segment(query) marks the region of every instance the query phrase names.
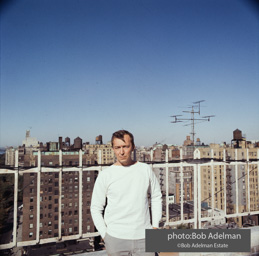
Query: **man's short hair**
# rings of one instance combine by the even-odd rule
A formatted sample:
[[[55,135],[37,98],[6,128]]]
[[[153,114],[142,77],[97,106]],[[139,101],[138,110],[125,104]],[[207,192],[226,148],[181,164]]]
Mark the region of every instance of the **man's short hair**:
[[[111,139],[112,146],[113,148],[113,142],[115,138],[123,140],[125,143],[124,136],[125,135],[129,135],[129,137],[130,137],[133,148],[135,147],[134,141],[134,137],[131,133],[126,130],[121,130],[114,132]]]

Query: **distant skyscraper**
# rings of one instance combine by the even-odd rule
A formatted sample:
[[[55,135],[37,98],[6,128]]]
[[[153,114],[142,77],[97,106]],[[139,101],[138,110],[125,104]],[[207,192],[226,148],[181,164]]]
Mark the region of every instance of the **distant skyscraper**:
[[[25,140],[22,141],[22,144],[26,147],[39,147],[39,143],[37,139],[32,137],[30,137],[30,131],[27,130],[26,132],[26,136]]]

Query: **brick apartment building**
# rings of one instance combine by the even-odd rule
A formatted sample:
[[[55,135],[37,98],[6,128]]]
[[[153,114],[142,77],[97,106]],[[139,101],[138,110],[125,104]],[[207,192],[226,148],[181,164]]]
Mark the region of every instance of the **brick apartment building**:
[[[44,238],[59,237],[59,208],[60,204],[59,197],[59,172],[46,172],[41,173],[40,184],[40,221],[39,238]],[[65,236],[78,234],[79,230],[79,203],[80,199],[79,188],[79,171],[63,171],[62,174],[61,211],[61,235]],[[36,239],[37,204],[37,173],[25,173],[23,176],[24,191],[23,192],[23,218],[22,237],[23,241]],[[90,205],[93,188],[97,175],[98,171],[84,171],[82,175],[82,233],[95,232],[95,228],[90,213]]]
[[[45,151],[41,153],[41,167],[54,167],[52,172],[40,172],[40,220],[39,239],[55,237],[59,237],[59,218],[61,217],[61,236],[76,235],[79,231],[79,204],[80,200],[79,185],[79,168],[74,171],[66,171],[66,167],[79,166],[79,151],[62,151],[62,172],[59,173],[60,152]],[[38,173],[23,173],[23,218],[22,237],[23,241],[32,240],[36,239],[37,203],[37,183]],[[95,232],[95,228],[90,213],[90,204],[94,183],[99,171],[83,171],[82,176],[82,233]],[[37,166],[38,160],[38,150],[29,155],[24,155],[23,167],[30,167]],[[83,165],[92,165],[96,163],[95,158],[83,153],[82,160]],[[61,186],[61,201],[59,200],[60,190],[59,184],[60,180],[60,174],[62,182]],[[59,207],[61,207],[61,216],[59,216]]]
[[[82,157],[82,163],[83,167],[92,166],[96,164],[112,164],[114,161],[114,155],[112,150],[111,143],[106,144],[102,144],[102,135],[96,136],[96,145],[90,145],[87,143],[83,144],[82,139],[78,137],[74,139],[74,144],[70,144],[70,138],[66,137],[64,142],[60,136],[57,142],[48,142],[44,145],[38,142],[36,138],[30,138],[30,131],[26,131],[26,137],[22,145],[15,149],[10,147],[7,151],[8,157],[5,165],[14,166],[15,151],[18,150],[18,157],[19,167],[22,168],[20,173],[23,177],[23,209],[22,240],[25,241],[37,239],[37,215],[40,219],[39,226],[39,239],[58,237],[62,236],[77,235],[81,229],[83,234],[96,231],[90,213],[90,206],[92,193],[95,181],[99,172],[94,170],[88,171],[82,171],[82,184],[79,184],[79,174],[80,168],[75,168],[80,165],[80,157]],[[42,168],[51,168],[49,172],[41,169],[39,173],[35,172],[22,174],[23,170],[39,166]],[[37,210],[38,175],[40,175],[40,202],[39,213]],[[79,219],[79,209],[82,209],[82,223]],[[40,153],[40,163],[37,161]],[[79,193],[82,187],[82,194]]]

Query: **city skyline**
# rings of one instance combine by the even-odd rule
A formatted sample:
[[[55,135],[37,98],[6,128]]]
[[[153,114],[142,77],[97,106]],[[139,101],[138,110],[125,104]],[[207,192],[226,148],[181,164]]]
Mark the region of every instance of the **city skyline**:
[[[31,136],[43,142],[58,140],[58,136],[74,138],[78,137],[93,144],[95,137],[101,134],[105,143],[109,141],[113,132],[120,129],[127,129],[135,135],[136,146],[150,146],[156,142],[181,145],[191,130],[190,126],[185,127],[181,124],[173,124],[170,116],[179,114],[195,101],[207,100],[201,104],[201,116],[216,115],[210,122],[205,122],[196,126],[196,135],[205,143],[231,142],[235,128],[241,130],[248,140],[259,140],[259,104],[258,100],[259,86],[259,64],[258,51],[259,27],[258,12],[250,1],[203,1],[176,1],[159,0],[143,1],[81,1],[63,0],[35,2],[31,0],[20,1],[7,1],[1,7],[1,34],[0,147],[20,145],[25,136],[25,130],[31,130]]]
[[[37,142],[36,141],[40,144],[38,145],[39,147],[41,142],[45,147],[48,143],[54,142],[52,143],[60,143],[60,137],[63,143],[64,143],[67,138],[71,141],[71,145],[73,146],[75,142],[75,140],[79,139],[82,140],[83,145],[87,144],[90,145],[95,145],[100,142],[97,142],[97,137],[102,136],[101,134],[90,140],[86,140],[79,136],[74,137],[76,138],[71,138],[67,136],[60,136],[57,138],[51,141],[43,141],[37,138],[38,137],[29,136],[29,138],[33,139],[33,144]],[[226,143],[228,145],[232,144],[232,143],[234,136],[235,131],[240,131],[243,139],[245,139],[242,141],[248,141],[253,144],[259,142],[259,139],[253,140],[247,140],[246,135],[246,134],[241,133],[243,132],[238,129],[237,129],[232,133],[232,137],[228,140],[221,143],[217,143],[211,142],[205,143],[201,141],[199,137],[195,138],[195,145],[199,146],[203,146],[203,145],[207,146],[211,145],[216,144],[222,145]],[[135,143],[136,148],[140,148],[145,147],[147,148],[156,146],[157,145],[181,146],[185,146],[185,141],[187,142],[191,142],[193,137],[189,134],[188,136],[187,134],[182,143],[177,144],[175,143],[159,142],[157,141],[152,144],[148,145],[139,145]],[[4,147],[0,146],[0,150],[3,154],[4,153],[6,148],[13,147],[15,147],[14,148],[26,145],[22,143],[24,143],[26,139],[26,135],[25,134],[24,140],[16,145],[11,145]],[[111,144],[111,139],[108,139],[103,141],[101,145]],[[31,132],[30,130],[26,130],[26,134],[28,131]],[[30,147],[35,147],[35,145],[30,145],[32,146]],[[26,142],[29,143],[31,142]]]

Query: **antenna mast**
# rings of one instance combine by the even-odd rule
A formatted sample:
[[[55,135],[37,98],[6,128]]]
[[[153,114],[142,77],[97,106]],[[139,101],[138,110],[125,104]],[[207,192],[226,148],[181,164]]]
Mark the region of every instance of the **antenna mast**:
[[[190,123],[184,125],[184,126],[188,126],[191,125],[192,127],[191,132],[193,144],[194,147],[195,141],[195,124],[197,124],[196,120],[197,121],[203,122],[204,121],[210,121],[210,118],[215,116],[216,115],[204,116],[200,118],[195,118],[195,114],[198,114],[200,117],[200,106],[201,102],[203,102],[206,100],[202,100],[198,101],[192,103],[195,104],[191,106],[191,111],[182,111],[182,112],[191,114],[191,118],[180,118],[178,117],[183,115],[178,115],[170,116],[174,118],[174,120],[170,123],[177,123],[186,121]]]

